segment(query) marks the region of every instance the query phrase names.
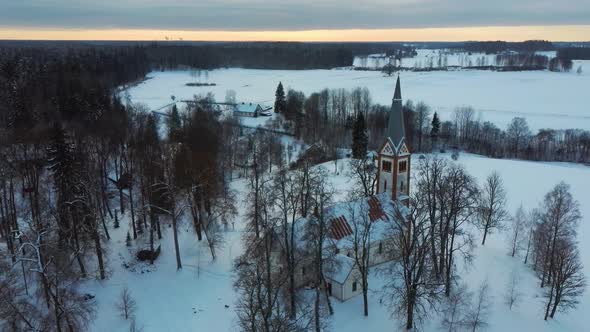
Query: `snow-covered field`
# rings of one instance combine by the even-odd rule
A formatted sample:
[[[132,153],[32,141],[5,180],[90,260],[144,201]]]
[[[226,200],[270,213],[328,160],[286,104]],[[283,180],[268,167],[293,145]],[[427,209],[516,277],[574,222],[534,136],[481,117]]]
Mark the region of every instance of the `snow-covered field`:
[[[546,71],[508,72],[477,71],[473,70],[425,72],[401,72],[403,100],[424,101],[438,111],[443,119],[451,119],[453,110],[460,106],[474,106],[478,117],[485,121],[491,121],[503,129],[515,115],[526,117],[532,130],[543,128],[575,128],[590,129],[590,114],[586,98],[590,84],[590,61],[576,61],[572,73],[555,73]],[[213,93],[218,101],[223,101],[227,90],[235,90],[239,102],[254,102],[272,106],[276,87],[280,80],[286,88],[292,88],[308,94],[325,89],[368,87],[374,102],[389,106],[393,95],[395,76],[388,77],[379,72],[346,70],[260,70],[232,68],[202,72],[200,76],[191,75],[190,71],[151,72],[149,80],[127,90],[132,101],[146,104],[151,111],[172,103],[171,96],[175,96],[176,100],[191,99],[196,94]],[[190,82],[215,82],[217,86],[191,87],[184,85]],[[575,70],[580,64],[583,68],[582,74],[576,74]]]
[[[225,245],[216,261],[211,260],[205,244],[198,245],[188,222],[181,227],[180,245],[184,267],[180,272],[176,271],[172,236],[168,227],[164,226],[164,236],[161,255],[154,268],[141,264],[128,269],[123,268],[123,262],[131,263],[129,251],[125,244],[126,224],[114,231],[109,247],[111,276],[109,280],[87,282],[83,288],[97,295],[99,310],[92,331],[126,331],[129,325],[116,313],[115,304],[119,292],[127,285],[138,303],[137,322],[146,331],[236,331],[233,307],[236,297],[232,287],[232,260],[240,254],[242,247],[240,236],[243,225],[244,202],[239,202],[240,215],[235,221],[235,230],[229,230],[225,235]],[[487,331],[585,331],[590,323],[590,292],[585,293],[578,308],[568,314],[558,313],[555,320],[544,322],[542,318],[542,306],[538,284],[530,269],[522,265],[522,258],[512,258],[508,256],[505,234],[491,235],[485,247],[476,247],[474,263],[469,270],[460,272],[463,278],[473,289],[486,277],[490,284],[494,303]],[[590,205],[587,200],[590,195],[590,167],[566,163],[541,163],[521,161],[492,159],[475,155],[462,154],[458,161],[481,182],[491,171],[496,170],[502,175],[507,191],[509,202],[508,208],[512,212],[522,203],[526,209],[537,207],[544,194],[557,183],[562,180],[570,184],[573,195],[580,202],[583,219],[580,224],[578,237],[586,276],[590,276]],[[370,315],[366,319],[362,314],[362,298],[358,297],[343,303],[335,302],[335,315],[332,320],[332,331],[397,331],[399,322],[391,319],[385,307],[381,306],[378,299],[382,280],[375,273],[371,278]],[[510,272],[515,268],[520,271],[524,301],[518,308],[509,311],[502,298]],[[337,192],[344,193],[351,184],[345,168],[346,160],[339,160],[338,165],[339,171],[336,175],[334,161],[324,165],[332,175],[331,179]],[[438,331],[439,320],[435,317],[425,323],[425,331]],[[241,193],[245,192],[245,180],[234,180],[232,188]]]

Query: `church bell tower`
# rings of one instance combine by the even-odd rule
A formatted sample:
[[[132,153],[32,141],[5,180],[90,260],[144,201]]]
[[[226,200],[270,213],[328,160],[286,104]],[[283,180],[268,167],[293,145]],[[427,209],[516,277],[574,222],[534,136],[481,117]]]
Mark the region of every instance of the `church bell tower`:
[[[392,105],[390,112],[385,141],[378,152],[377,176],[376,189],[377,194],[386,192],[391,194],[391,198],[401,202],[407,206],[409,202],[410,178],[410,159],[411,155],[405,141],[405,134],[401,92],[400,79],[398,74]]]

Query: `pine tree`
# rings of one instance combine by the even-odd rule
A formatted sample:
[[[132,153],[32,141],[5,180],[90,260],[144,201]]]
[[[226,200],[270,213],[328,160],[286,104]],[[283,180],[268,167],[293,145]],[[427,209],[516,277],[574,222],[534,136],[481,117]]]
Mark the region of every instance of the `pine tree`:
[[[286,107],[286,102],[285,93],[283,87],[282,82],[279,82],[275,95],[276,99],[275,98],[274,109],[275,113],[281,113],[285,111]]]
[[[431,132],[430,134],[433,148],[436,148],[440,129],[440,121],[437,112],[435,112],[431,123]]]
[[[76,154],[75,145],[70,142],[70,138],[60,124],[56,123],[54,126],[50,145],[47,151],[49,167],[54,179],[54,184],[57,194],[57,202],[59,218],[59,235],[60,241],[64,241],[71,229],[70,220],[68,210],[70,201],[78,191],[78,181],[81,177],[79,163]]]
[[[358,159],[364,159],[367,153],[368,137],[367,137],[365,120],[362,112],[359,112],[356,119],[354,123],[353,131],[352,136],[353,134],[352,150],[352,154],[353,158]]]
[[[129,247],[131,246],[131,237],[129,231],[127,232],[126,241],[126,246]]]
[[[168,136],[171,141],[177,141],[180,139],[180,135],[181,121],[180,117],[176,104],[174,104],[171,110],[169,117],[166,119],[166,123],[168,127]]]
[[[79,178],[78,169],[75,154],[75,148],[65,131],[60,124],[55,124],[54,127],[51,143],[48,149],[48,154],[49,168],[53,174],[56,188],[60,195],[64,195],[71,190],[75,180]]]

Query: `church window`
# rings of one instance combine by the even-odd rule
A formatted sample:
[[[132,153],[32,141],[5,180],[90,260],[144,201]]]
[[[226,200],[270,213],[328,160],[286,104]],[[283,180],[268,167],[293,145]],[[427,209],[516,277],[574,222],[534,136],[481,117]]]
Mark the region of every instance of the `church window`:
[[[382,254],[383,247],[382,246],[382,242],[380,242],[378,248],[378,254]]]
[[[399,164],[399,172],[405,172],[407,169],[407,161],[403,160],[405,161],[400,161]]]
[[[384,191],[388,190],[387,189],[387,180],[385,180],[384,183]]]
[[[383,161],[382,164],[382,170],[385,172],[391,172],[392,167],[392,163],[389,161]]]
[[[357,290],[357,283],[355,280],[352,284],[352,292],[356,292]]]
[[[402,180],[400,184],[400,192],[405,192],[405,190],[404,181]]]

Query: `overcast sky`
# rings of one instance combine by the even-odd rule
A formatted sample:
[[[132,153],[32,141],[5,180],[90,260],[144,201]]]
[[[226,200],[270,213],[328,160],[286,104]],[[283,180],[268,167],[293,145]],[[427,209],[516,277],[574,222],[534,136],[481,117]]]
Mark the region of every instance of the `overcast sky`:
[[[43,0],[0,0],[0,27],[105,29],[109,28],[192,30],[222,30],[226,31],[340,29],[472,27],[477,26],[555,25],[590,25],[590,0],[369,0],[276,0],[272,1],[252,0]]]

